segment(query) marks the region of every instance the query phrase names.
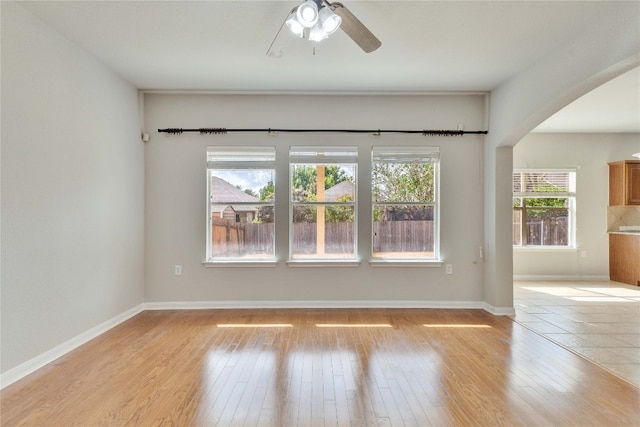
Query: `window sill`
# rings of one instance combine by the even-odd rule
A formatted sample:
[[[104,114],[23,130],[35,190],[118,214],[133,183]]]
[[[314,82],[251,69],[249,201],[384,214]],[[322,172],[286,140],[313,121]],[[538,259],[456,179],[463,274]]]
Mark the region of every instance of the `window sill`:
[[[357,260],[288,260],[286,264],[290,267],[360,267],[361,262]]]
[[[226,261],[205,261],[201,264],[205,267],[210,268],[217,268],[221,267],[226,268],[233,268],[238,267],[242,268],[261,267],[276,267],[278,263],[278,260],[252,260],[248,261],[234,260],[230,260]]]
[[[377,259],[373,260],[370,260],[369,263],[371,267],[441,267],[444,263],[443,261],[435,260],[424,260],[408,259],[404,260],[382,259]]]
[[[573,247],[569,247],[547,246],[514,246],[513,248],[514,252],[577,252],[579,248]]]

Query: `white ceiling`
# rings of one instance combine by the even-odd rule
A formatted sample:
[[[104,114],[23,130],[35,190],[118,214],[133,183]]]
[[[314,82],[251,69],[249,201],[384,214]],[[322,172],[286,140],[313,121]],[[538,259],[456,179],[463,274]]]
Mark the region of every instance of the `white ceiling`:
[[[270,57],[266,52],[288,13],[299,1],[237,1],[32,1],[20,4],[140,89],[239,92],[405,93],[444,91],[490,91],[598,22],[615,8],[632,7],[634,2],[536,1],[376,1],[342,0],[345,4],[382,42],[382,48],[367,55],[341,31],[316,45],[291,35],[285,27],[276,39]],[[613,131],[640,132],[640,78],[636,70],[586,96],[541,126],[539,131]]]
[[[636,68],[606,83],[573,102],[538,126],[533,132],[584,132],[591,133],[625,132],[636,133],[640,132],[640,68]]]

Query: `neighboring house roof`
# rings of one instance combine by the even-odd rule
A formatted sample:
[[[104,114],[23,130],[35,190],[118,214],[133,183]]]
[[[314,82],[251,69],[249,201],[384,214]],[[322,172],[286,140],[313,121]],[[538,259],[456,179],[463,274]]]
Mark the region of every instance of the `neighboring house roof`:
[[[325,190],[325,201],[332,202],[338,201],[338,199],[344,196],[351,196],[353,199],[355,195],[354,184],[349,181],[344,181],[336,185]]]
[[[258,206],[248,205],[237,205],[232,202],[258,202],[259,199],[251,195],[244,192],[228,182],[218,177],[212,176],[210,191],[212,203],[215,199],[216,203],[211,208],[212,212],[221,212],[225,210],[227,206],[231,206],[234,211],[239,212],[253,212],[258,210]]]

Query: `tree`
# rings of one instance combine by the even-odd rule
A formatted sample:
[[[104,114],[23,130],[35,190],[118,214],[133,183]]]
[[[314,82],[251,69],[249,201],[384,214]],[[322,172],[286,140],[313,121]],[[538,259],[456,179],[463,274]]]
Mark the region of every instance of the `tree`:
[[[292,185],[296,201],[311,201],[300,197],[317,195],[317,166],[295,165],[292,180]],[[328,189],[342,182],[347,181],[353,182],[353,177],[349,176],[345,170],[338,165],[325,165],[325,171],[324,190]]]
[[[258,209],[255,222],[258,223],[274,223],[274,206],[260,206]],[[259,200],[263,202],[270,202],[274,200],[274,192],[275,190],[273,181],[269,181],[267,184],[259,189],[258,193]]]
[[[374,163],[372,176],[373,194],[374,200],[381,202],[433,202],[435,197],[434,174],[434,165],[431,163]]]
[[[430,203],[435,201],[434,168],[434,163],[393,163],[375,162],[372,168],[372,187],[374,200],[379,203],[390,202],[421,202]],[[401,207],[375,206],[373,214],[375,222],[384,220],[386,215],[398,211],[404,216],[408,216],[413,220],[426,220],[430,216],[429,209],[418,209],[414,207]],[[393,214],[394,218],[398,215]]]
[[[346,205],[329,205],[326,210],[326,214],[325,218],[326,222],[354,222],[354,210],[352,206]],[[337,202],[351,202],[354,200],[353,196],[349,194],[338,197]]]
[[[317,201],[317,166],[295,165],[292,178],[293,195],[292,193],[293,200],[300,202],[312,202]],[[338,165],[324,165],[325,171],[324,189],[328,189],[342,182],[347,181],[353,182],[353,178],[343,168]],[[330,222],[339,222],[343,221],[353,220],[353,212],[351,207],[339,206],[328,206],[326,212],[325,221]],[[316,222],[317,214],[317,206],[296,206],[293,212],[293,222]],[[341,202],[352,201],[352,196],[347,196],[350,200],[337,200]]]
[[[269,181],[267,184],[259,189],[259,195],[256,197],[259,197],[260,201],[273,201],[274,199],[274,194],[275,190],[273,181]]]

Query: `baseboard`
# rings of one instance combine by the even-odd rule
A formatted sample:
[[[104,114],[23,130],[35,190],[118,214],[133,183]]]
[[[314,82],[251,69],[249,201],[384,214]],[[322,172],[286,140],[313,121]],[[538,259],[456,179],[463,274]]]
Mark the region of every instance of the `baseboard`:
[[[449,309],[483,309],[490,312],[498,312],[499,310],[488,309],[487,303],[477,301],[409,301],[401,300],[389,301],[353,300],[347,301],[319,300],[314,301],[203,301],[181,302],[151,302],[145,303],[145,310],[181,310],[204,309],[250,309],[269,308],[274,309],[317,308],[426,308]]]
[[[137,306],[100,324],[53,348],[11,369],[0,375],[0,390],[50,363],[94,338],[102,334],[139,313],[144,310],[144,303]]]
[[[491,314],[495,315],[496,316],[513,316],[517,313],[515,313],[515,308],[513,307],[495,307],[489,304],[485,303],[483,303],[483,309]]]
[[[608,275],[514,275],[514,281],[609,281],[610,279]]]

